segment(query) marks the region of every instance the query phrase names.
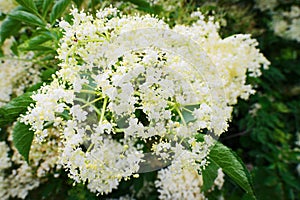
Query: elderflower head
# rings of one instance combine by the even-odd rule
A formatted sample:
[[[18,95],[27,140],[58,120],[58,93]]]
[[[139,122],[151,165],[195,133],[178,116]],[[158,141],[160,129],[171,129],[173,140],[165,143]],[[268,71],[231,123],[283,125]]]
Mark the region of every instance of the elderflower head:
[[[203,185],[203,177],[200,173],[199,175],[197,170],[191,170],[185,169],[178,171],[174,171],[174,167],[172,166],[165,169],[160,170],[158,173],[158,178],[155,182],[155,185],[158,189],[159,194],[159,199],[164,200],[171,200],[176,199],[174,200],[189,199],[196,199],[198,200],[207,199],[204,194],[204,193],[201,189]],[[213,191],[216,186],[220,190],[224,183],[224,173],[220,167],[217,171],[217,176],[214,181],[213,185],[211,187],[208,191],[209,192]]]
[[[291,6],[289,11],[285,11],[279,10],[275,12],[274,13],[272,17],[272,27],[274,31],[275,34],[281,37],[292,40],[300,41],[300,7],[298,6]]]
[[[158,192],[160,193],[159,198],[159,199],[164,200],[168,200],[175,199],[173,200],[189,199],[193,199],[202,200],[206,199],[204,195],[205,194],[201,192],[201,187],[203,184],[203,180],[202,176],[197,173],[197,171],[191,171],[186,169],[181,171],[180,173],[173,172],[173,171],[167,168],[160,171],[159,171],[158,175],[158,179],[155,183],[156,187],[159,187]]]
[[[8,156],[9,148],[6,144],[5,142],[0,142],[0,198],[6,200],[4,199],[9,199],[9,195],[7,192],[7,188],[9,188],[10,187],[6,177],[5,176],[4,170],[5,170],[11,166],[11,161],[9,157]]]
[[[8,153],[9,149],[7,145],[6,146],[5,142],[0,142],[0,172],[5,169],[9,167],[10,167],[11,163],[10,162],[10,158],[8,157]]]
[[[38,187],[42,183],[46,181],[50,172],[56,174],[61,167],[58,162],[58,158],[59,154],[58,149],[61,145],[59,137],[59,132],[52,128],[47,129],[49,138],[46,143],[40,144],[34,142],[31,146],[29,159],[30,165],[25,161],[16,148],[12,145],[13,154],[11,160],[7,157],[0,155],[0,181],[0,195],[1,199],[18,198],[25,199],[30,191]],[[11,165],[14,167],[11,171],[11,174],[6,174],[5,178],[1,173],[1,170],[10,167]],[[0,143],[0,153],[7,154],[9,148],[3,149],[3,143]],[[12,143],[12,133],[13,127],[9,127],[8,130],[9,136],[8,140]]]
[[[2,12],[7,14],[8,13],[18,5],[16,1],[14,0],[0,0],[0,13]]]
[[[256,6],[258,8],[262,11],[273,11],[276,7],[278,4],[277,0],[255,0]]]
[[[14,42],[14,38],[10,38],[6,40],[2,46],[2,49],[4,54],[4,58],[0,57],[0,106],[4,105],[10,101],[12,95],[18,96],[24,93],[24,89],[29,86],[33,85],[40,81],[39,75],[40,73],[37,65],[32,63],[31,60],[33,56],[32,52],[25,54],[21,54],[19,58],[12,52],[11,48]],[[28,61],[23,61],[22,59],[26,60]]]
[[[256,48],[257,42],[246,35],[239,35],[223,39],[218,34],[218,24],[211,19],[206,23],[201,16],[193,26],[176,26],[173,30],[163,21],[148,15],[125,16],[113,7],[98,11],[96,18],[86,13],[73,9],[71,13],[73,17],[73,24],[61,20],[60,25],[64,32],[58,52],[61,68],[56,74],[52,83],[44,86],[31,97],[37,102],[30,106],[26,115],[22,116],[21,121],[30,125],[39,141],[48,140],[47,127],[52,126],[60,131],[63,145],[61,147],[61,162],[75,183],[87,183],[87,187],[92,191],[101,194],[108,193],[117,188],[120,181],[138,177],[136,173],[148,171],[143,166],[147,159],[155,156],[162,162],[157,162],[160,167],[168,165],[175,171],[186,169],[195,170],[206,165],[206,160],[210,147],[214,145],[212,136],[218,137],[227,128],[232,110],[231,105],[235,104],[238,97],[246,98],[254,92],[250,85],[245,85],[246,71],[252,76],[260,76],[260,66],[267,67],[268,62]],[[196,134],[207,132],[202,143],[195,140]],[[142,151],[148,142],[152,145],[149,149],[150,155]],[[151,166],[154,170],[158,166]]]

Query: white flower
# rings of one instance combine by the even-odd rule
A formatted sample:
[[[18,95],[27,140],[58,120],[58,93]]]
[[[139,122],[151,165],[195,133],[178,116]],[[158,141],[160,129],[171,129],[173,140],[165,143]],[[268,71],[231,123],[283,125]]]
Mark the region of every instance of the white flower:
[[[180,173],[175,172],[168,168],[166,169],[160,170],[158,173],[158,179],[155,183],[155,184],[158,189],[159,194],[160,192],[159,199],[164,200],[187,200],[191,199],[200,200],[206,199],[204,195],[201,191],[201,186],[203,185],[203,181],[202,176],[197,173],[197,171],[191,170],[186,169],[181,171]]]
[[[207,156],[214,142],[210,136],[206,135],[203,142],[196,142],[195,137],[203,128],[218,136],[226,130],[233,106],[239,97],[246,99],[254,91],[251,86],[245,85],[247,71],[252,76],[259,76],[261,65],[265,68],[270,64],[256,48],[257,42],[248,35],[238,35],[222,39],[218,33],[219,26],[212,17],[206,22],[200,13],[194,13],[200,19],[191,26],[176,26],[172,29],[163,21],[148,15],[144,16],[125,16],[113,8],[98,11],[95,18],[74,8],[71,12],[73,19],[72,26],[66,22],[59,23],[64,32],[58,52],[61,68],[56,74],[52,83],[44,86],[32,97],[36,102],[20,120],[30,125],[38,137],[47,140],[49,134],[43,130],[50,123],[61,132],[61,163],[67,170],[71,178],[77,183],[87,183],[87,187],[93,192],[106,194],[117,188],[122,179],[127,180],[138,172],[144,155],[136,143],[154,140],[154,145],[149,148],[153,154],[166,160],[173,160],[167,171],[161,172],[161,180],[165,178],[174,185],[169,186],[158,182],[158,187],[164,188],[161,192],[161,199],[200,199],[204,198],[199,189],[201,182],[196,170],[207,165]],[[184,183],[181,187],[178,183],[182,177],[193,185]],[[73,38],[76,33],[76,42]]]
[[[278,4],[277,0],[255,0],[256,6],[262,11],[273,11],[274,9]]]
[[[300,33],[299,35],[300,27],[300,7],[296,6],[291,6],[289,11],[277,10],[279,11],[274,12],[273,16],[272,17],[272,27],[274,31],[275,34],[281,37],[288,39],[295,40],[299,42],[300,42]]]
[[[6,146],[5,142],[0,142],[0,174],[1,172],[1,171],[11,166],[10,158],[8,157],[8,153],[9,149],[7,145]]]

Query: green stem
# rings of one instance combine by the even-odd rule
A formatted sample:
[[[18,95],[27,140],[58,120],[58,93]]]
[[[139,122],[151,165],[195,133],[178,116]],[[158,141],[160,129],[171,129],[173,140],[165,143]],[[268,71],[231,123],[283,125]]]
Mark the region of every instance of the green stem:
[[[74,52],[77,46],[76,44],[74,45],[73,45],[67,53],[66,58],[66,62],[68,65],[69,61],[68,59],[71,53],[75,53]]]
[[[89,90],[80,90],[80,93],[92,94],[97,95],[99,94],[95,91]]]
[[[95,99],[92,101],[86,103],[85,105],[81,106],[81,108],[84,108],[91,105],[92,104],[102,99],[101,97],[96,99]]]
[[[99,109],[95,106],[92,104],[89,106],[93,107],[93,108],[98,115],[102,114],[101,113]],[[91,103],[79,98],[75,98],[75,100],[80,101],[78,102],[87,103],[85,104]]]
[[[124,131],[124,129],[116,128],[114,129],[116,133],[123,133]]]
[[[90,144],[90,145],[87,150],[87,152],[90,152],[94,145],[94,143]]]
[[[185,126],[187,125],[183,116],[179,108],[176,106],[175,109],[179,115],[182,121]]]
[[[88,87],[93,90],[95,89],[95,88],[87,84],[83,84],[83,86]]]
[[[78,44],[85,44],[89,42],[104,42],[104,40],[102,39],[88,39],[86,40],[82,40],[78,41]]]
[[[95,0],[91,0],[91,5],[93,18],[94,17],[96,16],[95,4]]]
[[[182,107],[182,109],[190,113],[194,113],[192,111],[184,107]]]
[[[101,124],[103,120],[105,113],[106,108],[108,101],[108,97],[105,97],[102,108],[101,112],[100,121],[99,119],[99,124]]]

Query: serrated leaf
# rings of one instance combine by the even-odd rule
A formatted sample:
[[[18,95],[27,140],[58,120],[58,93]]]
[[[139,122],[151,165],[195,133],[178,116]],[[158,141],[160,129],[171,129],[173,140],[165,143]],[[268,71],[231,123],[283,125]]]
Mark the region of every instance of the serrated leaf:
[[[29,159],[29,155],[30,149],[32,142],[34,134],[35,133],[31,130],[29,130],[30,126],[20,122],[17,122],[13,130],[13,142],[18,151],[24,158],[28,163]]]
[[[223,172],[227,175],[250,195],[252,196],[252,199],[256,199],[255,198],[252,186],[252,181],[249,173],[245,166],[238,156],[231,150],[229,148],[218,142],[217,142],[213,148],[211,150],[209,156],[210,161],[215,163],[218,167],[222,168]]]
[[[42,14],[44,18],[47,14],[47,13],[51,7],[52,3],[53,5],[53,0],[45,0],[43,1],[42,10]]]
[[[63,13],[66,9],[69,4],[70,4],[71,0],[58,0],[54,5],[51,11],[50,16],[50,22],[52,25],[56,22],[54,21],[59,18]]]
[[[24,7],[29,11],[33,13],[34,13],[38,14],[36,5],[35,4],[33,0],[16,0],[18,3]]]
[[[8,17],[4,18],[6,19],[2,22],[0,29],[0,44],[3,44],[5,40],[6,39],[13,35],[19,31],[21,27],[21,23],[19,21],[12,18],[8,16]]]
[[[45,24],[40,18],[35,15],[25,11],[17,10],[10,13],[9,16],[14,19],[28,24],[31,25],[44,27],[45,25]]]
[[[34,102],[31,97],[32,94],[31,91],[20,96],[15,98],[12,100],[7,104],[0,108],[0,127],[14,121],[18,118],[20,114],[24,114],[27,110],[27,108],[30,104]]]
[[[214,182],[218,175],[218,169],[219,169],[218,165],[214,162],[210,162],[208,166],[203,170],[202,169],[203,185],[201,188],[201,191],[205,192],[209,190],[213,186]]]

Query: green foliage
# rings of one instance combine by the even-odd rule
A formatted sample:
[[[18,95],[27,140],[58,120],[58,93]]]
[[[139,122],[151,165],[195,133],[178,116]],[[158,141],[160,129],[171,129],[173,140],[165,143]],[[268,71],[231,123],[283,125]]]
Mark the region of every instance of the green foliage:
[[[29,162],[29,153],[31,145],[33,139],[34,133],[33,131],[29,130],[30,126],[24,124],[19,122],[18,121],[14,127],[13,134],[13,141],[14,145],[17,149],[19,153],[23,156],[26,161]]]
[[[213,147],[210,152],[209,156],[209,160],[212,164],[212,169],[222,168],[222,169],[226,175],[227,175],[236,183],[248,193],[254,199],[255,199],[253,190],[251,177],[248,171],[238,156],[231,150],[229,148],[218,142],[213,146]],[[204,183],[205,181],[205,176],[203,176],[204,178]],[[204,171],[204,174],[208,173],[206,172]]]
[[[34,102],[31,97],[32,93],[30,92],[29,92],[17,97],[12,100],[7,104],[0,108],[0,127],[8,124],[13,122],[18,118],[20,114],[24,114],[27,110],[27,108],[30,104]]]
[[[20,29],[21,27],[21,23],[19,23],[19,21],[12,18],[8,16],[8,17],[4,18],[6,19],[2,22],[0,29],[0,44],[3,44],[5,40],[6,39],[12,35],[16,34]]]
[[[207,167],[202,171],[203,181],[202,191],[207,192],[213,185],[216,178],[217,178],[219,166],[213,161],[210,159],[209,158],[209,163]]]
[[[40,19],[40,18],[35,15],[25,11],[20,10],[16,10],[12,12],[8,15],[12,18],[19,21],[19,22],[23,22],[28,24],[31,25],[43,27],[47,25]]]
[[[53,5],[54,0],[45,0],[43,1],[42,10],[42,16],[45,17],[46,16],[48,12],[51,7],[52,3]]]
[[[239,104],[235,108],[235,114],[228,135],[221,139],[225,144],[231,146],[241,157],[251,171],[253,178],[254,189],[258,199],[299,199],[300,190],[300,181],[297,174],[296,167],[299,163],[300,154],[296,144],[299,139],[299,126],[300,122],[299,117],[300,112],[299,83],[300,67],[299,69],[300,55],[299,43],[278,38],[272,31],[266,29],[271,22],[269,14],[251,10],[253,21],[259,20],[264,23],[257,25],[252,31],[258,38],[262,51],[271,62],[270,68],[264,71],[262,77],[258,79],[249,78],[248,82],[257,85],[257,93],[251,97],[247,102],[240,100]]]
[[[62,16],[63,13],[66,9],[69,4],[70,4],[71,0],[59,0],[57,1],[56,1],[51,11],[50,16],[50,23],[53,25],[55,23],[56,19],[57,19]]]
[[[39,34],[25,41],[19,48],[21,48],[27,51],[33,50],[37,50],[37,47],[41,47],[43,44],[44,43],[53,39],[51,32],[47,31],[41,31],[43,32],[39,32]]]
[[[29,11],[33,13],[38,14],[38,11],[36,6],[33,0],[16,0],[17,2]]]

